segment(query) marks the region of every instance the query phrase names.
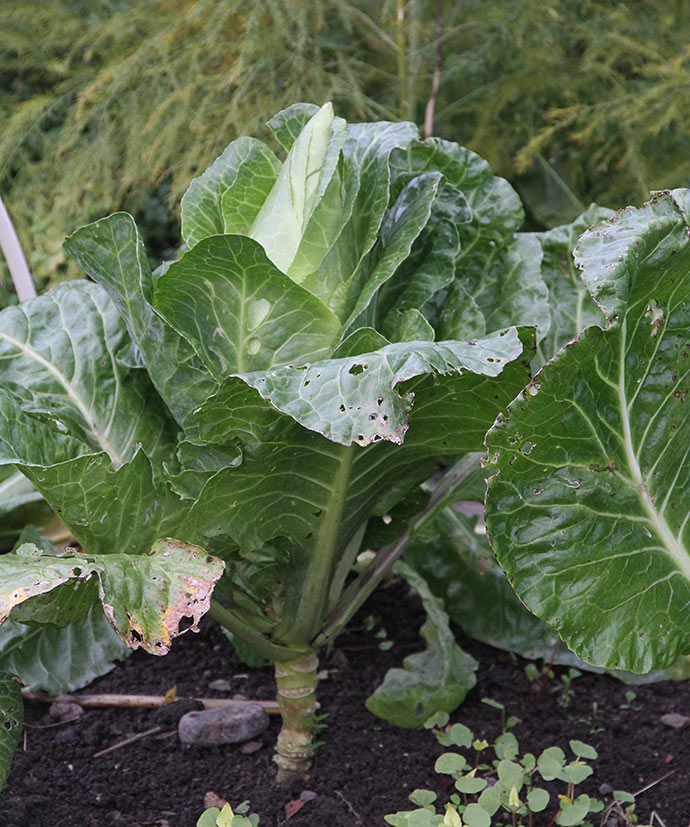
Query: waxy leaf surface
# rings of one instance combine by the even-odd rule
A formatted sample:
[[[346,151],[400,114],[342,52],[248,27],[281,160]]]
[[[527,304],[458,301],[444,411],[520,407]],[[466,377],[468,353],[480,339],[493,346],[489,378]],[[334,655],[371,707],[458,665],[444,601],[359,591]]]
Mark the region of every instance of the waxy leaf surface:
[[[266,145],[253,138],[243,137],[232,142],[204,173],[192,181],[182,200],[181,209],[182,237],[190,249],[204,238],[229,232],[247,232],[251,226],[274,184],[282,165]]]
[[[642,672],[671,665],[678,655],[690,652],[690,411],[687,400],[690,389],[690,253],[687,216],[688,190],[662,194],[640,210],[629,209],[585,234],[575,254],[585,281],[608,318],[608,328],[590,327],[539,374],[527,391],[511,405],[510,416],[496,424],[487,438],[492,471],[487,504],[487,522],[492,545],[513,586],[530,609],[553,625],[579,657],[596,664]]]
[[[285,366],[272,370],[244,374],[240,379],[227,379],[220,391],[198,413],[204,434],[210,439],[223,434],[228,419],[237,417],[237,382],[242,381],[253,388],[276,409],[288,415],[305,427],[343,445],[357,444],[364,446],[380,439],[402,444],[415,397],[409,392],[399,393],[397,386],[423,375],[432,374],[442,382],[445,375],[462,376],[472,374],[496,378],[506,365],[519,357],[524,349],[517,331],[513,328],[474,342],[408,342],[388,345],[376,352],[313,363],[302,367]],[[469,408],[457,411],[457,415],[472,418],[475,412]]]
[[[131,458],[140,445],[152,455],[170,436],[168,420],[150,384],[140,371],[130,367],[133,357],[132,342],[117,310],[104,291],[96,285],[83,281],[60,286],[33,301],[5,309],[0,316],[0,387],[11,389],[21,398],[22,411],[56,421],[62,432],[82,440],[86,450],[105,452],[116,467]],[[6,438],[8,431],[3,429],[0,440]]]
[[[203,366],[190,344],[159,317],[151,306],[153,279],[144,247],[132,217],[125,213],[117,213],[80,229],[66,240],[65,248],[85,272],[107,292],[124,321],[152,382],[178,423],[189,430],[193,426],[192,413],[217,387],[211,375]]]
[[[32,691],[44,691],[51,695],[69,693],[82,688],[114,668],[115,661],[125,659],[132,651],[115,632],[106,618],[100,605],[94,605],[87,616],[62,628],[51,626],[31,626],[9,619],[0,626],[0,669],[18,675],[26,689]]]
[[[169,268],[156,284],[153,305],[166,321],[190,341],[206,367],[218,381],[227,376],[291,363],[300,364],[328,357],[340,332],[340,322],[322,302],[281,273],[269,259],[261,246],[251,238],[237,235],[206,238]]]

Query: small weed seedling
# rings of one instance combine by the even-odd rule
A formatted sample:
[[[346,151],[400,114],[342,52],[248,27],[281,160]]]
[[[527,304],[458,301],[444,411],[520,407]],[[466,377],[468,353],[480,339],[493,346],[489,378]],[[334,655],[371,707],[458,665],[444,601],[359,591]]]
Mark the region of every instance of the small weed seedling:
[[[570,667],[567,673],[563,673],[560,677],[560,685],[556,687],[555,691],[559,694],[558,704],[564,708],[567,708],[574,696],[575,691],[572,685],[573,680],[582,674],[578,669]]]
[[[637,696],[636,692],[630,690],[625,692],[625,702],[619,706],[619,709],[624,710],[631,709],[633,702]]]
[[[196,827],[256,827],[259,823],[259,815],[249,813],[249,802],[245,801],[236,807],[234,811],[227,802],[220,811],[217,807],[212,807],[205,810],[198,820]]]
[[[515,726],[519,720],[517,717],[513,716],[506,718],[505,707],[503,704],[491,698],[483,697],[480,702],[499,710],[501,713],[501,728],[504,733],[509,729]]]
[[[607,806],[600,800],[584,794],[576,794],[576,786],[594,773],[588,762],[598,757],[595,748],[578,740],[570,740],[569,745],[575,758],[569,761],[561,748],[554,746],[543,750],[538,758],[529,752],[520,757],[518,739],[505,729],[491,746],[486,740],[476,739],[473,732],[463,724],[448,725],[448,714],[438,712],[424,725],[433,730],[442,746],[474,751],[467,756],[456,751],[443,753],[436,761],[435,772],[452,777],[457,793],[452,794],[442,813],[435,811],[436,794],[428,790],[416,790],[408,797],[419,809],[387,815],[385,821],[394,827],[517,827],[534,827],[534,814],[543,812],[549,805],[552,795],[536,782],[540,779],[545,782],[561,781],[565,786],[556,798],[558,809],[549,825],[594,827],[588,816],[601,813],[601,820],[596,822],[602,827],[613,808],[635,800],[629,793],[614,792],[611,804]],[[491,760],[489,750],[496,756]]]
[[[573,680],[582,675],[581,671],[571,666],[567,671],[560,675],[559,683],[553,687],[552,691],[559,694],[558,704],[564,708],[568,707],[574,696],[575,691],[572,685]],[[535,692],[541,692],[546,686],[548,681],[555,678],[555,674],[550,664],[544,664],[540,670],[535,663],[531,662],[524,667],[525,674],[533,686]]]

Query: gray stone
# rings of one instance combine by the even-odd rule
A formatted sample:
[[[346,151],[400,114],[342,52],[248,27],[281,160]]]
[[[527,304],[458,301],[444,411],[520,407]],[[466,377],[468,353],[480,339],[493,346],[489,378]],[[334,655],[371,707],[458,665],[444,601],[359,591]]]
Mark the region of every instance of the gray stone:
[[[53,702],[49,708],[49,714],[51,718],[54,718],[61,722],[64,722],[74,720],[83,714],[83,709],[79,704],[66,702]]]
[[[690,725],[690,717],[677,713],[668,713],[660,717],[660,722],[665,725],[677,729],[681,729]]]
[[[231,691],[231,685],[228,680],[222,679],[217,679],[210,682],[208,686],[210,690],[214,691],[223,692],[227,692]]]
[[[183,743],[192,745],[211,746],[246,742],[255,738],[267,728],[269,723],[269,716],[260,704],[232,704],[214,709],[189,712],[180,719],[178,726],[178,736]]]

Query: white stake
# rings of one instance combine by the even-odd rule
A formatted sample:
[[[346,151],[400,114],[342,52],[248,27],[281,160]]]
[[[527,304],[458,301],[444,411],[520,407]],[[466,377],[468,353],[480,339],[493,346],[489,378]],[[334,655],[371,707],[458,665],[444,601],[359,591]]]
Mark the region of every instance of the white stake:
[[[37,293],[23,252],[9,215],[0,196],[0,246],[8,265],[14,286],[20,301],[36,297]]]

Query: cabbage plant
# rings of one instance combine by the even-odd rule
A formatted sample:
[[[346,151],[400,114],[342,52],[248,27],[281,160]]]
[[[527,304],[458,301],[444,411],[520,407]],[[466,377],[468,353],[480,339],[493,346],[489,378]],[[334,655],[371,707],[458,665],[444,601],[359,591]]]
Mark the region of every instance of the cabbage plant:
[[[451,469],[439,493],[463,476],[467,453],[481,450],[486,429],[530,378],[534,333],[514,324],[550,325],[537,241],[515,234],[524,217],[517,196],[475,153],[441,140],[420,141],[414,125],[389,123],[346,124],[326,106],[298,105],[280,113],[269,123],[279,154],[253,138],[239,138],[191,185],[181,204],[184,253],[152,272],[133,218],[121,212],[78,230],[65,245],[90,279],[68,283],[0,314],[0,462],[20,470],[69,526],[81,549],[62,552],[28,543],[0,558],[0,620],[66,625],[102,605],[105,617],[126,643],[158,655],[166,652],[174,636],[208,610],[232,635],[274,663],[283,721],[275,760],[285,774],[309,766],[314,719],[318,648],[333,640],[403,550],[411,518],[419,527],[438,504],[409,496],[421,482],[442,469]],[[406,511],[399,542],[382,550],[363,574],[347,582],[369,522],[397,506]]]

